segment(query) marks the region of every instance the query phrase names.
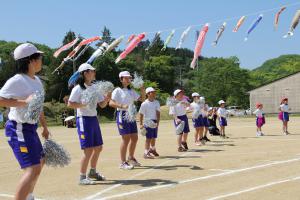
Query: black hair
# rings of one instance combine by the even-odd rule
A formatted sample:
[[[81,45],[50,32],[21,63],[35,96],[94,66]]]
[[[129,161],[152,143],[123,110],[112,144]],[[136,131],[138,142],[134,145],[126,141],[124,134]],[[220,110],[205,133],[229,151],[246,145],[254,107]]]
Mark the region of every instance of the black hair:
[[[37,53],[35,53],[30,56],[16,60],[16,73],[21,73],[26,74],[28,73],[30,61],[34,60],[38,60],[41,56],[43,54]]]
[[[82,72],[81,72],[77,81],[77,84],[79,84],[81,88],[82,89],[86,89],[86,87],[84,83],[85,83],[84,73],[86,71],[84,71]]]
[[[129,84],[127,87],[128,90],[131,90],[131,86]],[[123,77],[120,77],[120,81],[122,81]],[[121,82],[121,87],[123,87],[122,83]]]

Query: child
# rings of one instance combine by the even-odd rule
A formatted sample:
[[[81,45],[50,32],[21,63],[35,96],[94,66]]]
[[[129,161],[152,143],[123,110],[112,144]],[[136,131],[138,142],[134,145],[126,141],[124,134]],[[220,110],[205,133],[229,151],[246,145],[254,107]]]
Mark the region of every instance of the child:
[[[210,108],[209,111],[208,119],[209,121],[209,131],[211,135],[220,135],[219,129],[217,128],[216,121],[218,117],[217,114],[217,109],[215,108]]]
[[[155,158],[153,156],[157,157],[159,155],[156,150],[155,146],[160,118],[160,106],[159,101],[155,100],[156,96],[156,92],[154,88],[150,87],[149,86],[146,90],[146,94],[148,98],[142,103],[139,111],[140,115],[140,129],[146,128],[146,138],[145,147],[144,158],[147,159],[151,159]],[[156,128],[151,128],[144,125],[144,120],[151,120],[155,123],[157,124]]]
[[[96,109],[98,104],[102,108],[106,107],[110,99],[110,94],[105,97],[99,94],[97,101],[93,102],[93,105],[87,106],[82,103],[82,95],[83,91],[89,88],[93,87],[92,83],[95,79],[95,68],[88,64],[84,63],[77,69],[80,74],[77,81],[77,85],[73,88],[68,102],[68,107],[75,109],[77,109],[77,118],[76,123],[80,144],[84,154],[81,160],[79,185],[91,185],[96,183],[90,179],[94,179],[97,181],[105,180],[105,177],[96,171],[97,162],[101,151],[103,143],[102,136],[99,124],[97,117],[97,111]],[[87,168],[90,161],[91,168],[89,172],[88,177],[86,176]]]
[[[220,106],[217,112],[217,113],[219,120],[220,130],[221,128],[220,132],[220,136],[223,138],[228,138],[225,134],[225,128],[227,125],[227,112],[225,108],[225,101],[221,100],[218,103]]]
[[[282,119],[283,125],[283,134],[287,135],[291,133],[288,132],[288,127],[289,115],[288,98],[283,98],[281,102],[280,108],[280,112],[279,114],[281,121]]]
[[[42,70],[42,58],[43,52],[37,50],[35,46],[29,43],[25,43],[18,46],[14,51],[14,58],[16,61],[17,74],[7,81],[0,91],[0,106],[5,107],[10,107],[10,111],[8,117],[5,127],[5,133],[9,144],[20,166],[24,173],[18,184],[15,195],[15,200],[30,200],[34,199],[32,194],[42,169],[44,162],[43,158],[44,156],[43,149],[38,134],[37,134],[38,120],[29,120],[24,117],[25,113],[22,111],[32,99],[32,94],[37,91],[42,92],[44,91],[42,83],[36,74]],[[42,135],[46,140],[49,135],[45,118],[42,111],[39,116],[39,120],[43,128]]]
[[[132,169],[136,166],[142,166],[136,159],[134,155],[136,146],[138,139],[137,131],[137,126],[136,121],[132,122],[128,121],[124,118],[128,109],[129,105],[133,104],[134,102],[139,100],[143,102],[145,99],[145,92],[144,87],[140,87],[141,96],[130,87],[132,77],[128,71],[123,71],[119,73],[119,78],[122,86],[115,89],[112,94],[112,98],[109,105],[112,107],[117,109],[117,114],[116,121],[118,128],[120,136],[121,134],[122,140],[120,150],[120,154],[121,160],[120,169],[128,170]],[[128,161],[127,163],[126,156],[128,146],[129,144],[129,154]]]
[[[264,124],[265,124],[265,120],[264,113],[262,109],[263,109],[263,104],[259,103],[257,103],[256,106],[257,109],[252,113],[256,115],[256,120],[257,132],[257,136],[262,136],[265,134],[263,134],[261,129]]]
[[[195,129],[195,145],[200,146],[202,143],[203,145],[205,144],[205,140],[203,138],[204,124],[201,110],[200,101],[200,96],[198,93],[194,92],[192,95],[193,101],[190,105],[190,107],[189,107],[191,111],[196,112],[198,111],[199,112],[199,116],[196,118],[194,118],[194,115],[192,120],[193,121],[193,125]]]
[[[185,122],[185,125],[182,133],[180,135],[179,134],[177,139],[178,145],[178,152],[183,152],[188,150],[187,140],[188,134],[190,131],[188,122],[188,118],[186,114],[186,109],[189,105],[189,103],[185,100],[184,99],[184,94],[183,90],[178,89],[174,91],[174,96],[177,101],[180,101],[174,106],[172,106],[171,105],[169,114],[172,115],[173,115],[175,128],[176,127],[183,121]]]
[[[204,127],[204,131],[203,140],[207,142],[211,142],[210,141],[207,137],[208,127],[209,127],[208,112],[209,108],[208,104],[205,103],[205,97],[200,97],[200,103],[202,112]]]

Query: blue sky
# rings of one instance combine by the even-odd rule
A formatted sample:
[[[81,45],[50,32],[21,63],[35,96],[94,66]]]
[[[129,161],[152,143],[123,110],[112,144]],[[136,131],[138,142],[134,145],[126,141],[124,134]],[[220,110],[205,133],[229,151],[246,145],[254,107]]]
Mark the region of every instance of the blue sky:
[[[111,0],[107,1],[93,0],[53,0],[49,1],[31,0],[26,1],[22,0],[1,0],[0,25],[1,25],[0,34],[0,40],[17,41],[19,42],[30,41],[41,43],[54,47],[59,47],[65,34],[68,30],[72,30],[86,37],[90,37],[101,34],[102,27],[107,26],[115,37],[125,34],[126,35],[134,33],[149,32],[206,23],[211,21],[211,24],[204,47],[202,51],[202,56],[215,57],[224,57],[235,56],[239,57],[242,67],[250,69],[260,66],[265,60],[276,57],[283,54],[299,54],[300,30],[296,30],[294,38],[284,39],[282,37],[288,30],[292,18],[297,9],[300,9],[300,1],[292,0],[253,0],[249,1],[241,0],[187,0],[183,1],[167,0],[153,0],[149,1],[135,0],[121,1]],[[265,13],[263,20],[254,31],[251,35],[248,42],[244,42],[244,38],[247,30],[252,22],[258,15],[249,16],[237,34],[231,32],[236,23],[237,19],[227,21],[227,28],[217,47],[212,47],[211,44],[215,37],[218,27],[223,23],[223,19],[241,16],[247,14],[279,7],[283,5],[298,3],[298,5],[289,7],[281,16],[278,31],[274,31],[273,26],[274,16],[277,11]],[[183,46],[187,48],[194,49],[195,37],[195,31],[201,29],[201,25],[193,28]],[[177,30],[170,46],[176,46],[179,38],[184,28]],[[170,32],[162,32],[162,38],[165,39]],[[146,35],[149,39],[153,39],[154,33]]]

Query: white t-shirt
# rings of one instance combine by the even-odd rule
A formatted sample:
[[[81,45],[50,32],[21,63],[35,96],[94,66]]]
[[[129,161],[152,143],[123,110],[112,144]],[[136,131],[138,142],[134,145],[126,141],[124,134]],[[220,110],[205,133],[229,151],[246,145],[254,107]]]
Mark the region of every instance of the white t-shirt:
[[[203,117],[207,117],[208,116],[208,112],[209,106],[206,104],[200,104],[201,112]]]
[[[170,116],[171,115],[179,116],[186,115],[186,109],[187,107],[184,102],[188,103],[188,102],[184,100],[178,103],[174,106],[171,106],[169,112]]]
[[[2,97],[8,99],[13,99],[24,100],[29,96],[36,92],[36,91],[43,92],[44,92],[43,86],[41,81],[36,75],[34,79],[33,79],[27,75],[23,74],[16,74],[16,75],[10,78],[1,89],[0,92],[0,97]],[[23,107],[11,107],[8,116],[9,120],[12,120],[17,122],[18,123],[24,123],[35,124],[38,122],[36,121],[29,121],[24,119],[25,112],[23,111],[27,109]]]
[[[160,105],[158,101],[157,100],[151,101],[150,102],[147,98],[147,100],[144,100],[146,101],[142,103],[140,108],[139,113],[143,114],[145,119],[157,120],[157,113],[156,113],[157,111],[160,112]]]
[[[220,107],[217,112],[218,116],[221,117],[226,118],[227,116],[227,112],[225,108],[222,108]]]
[[[280,105],[281,111],[285,112],[289,112],[289,108],[287,104],[282,104]]]
[[[113,100],[120,104],[127,105],[133,104],[136,101],[140,98],[140,95],[133,89],[128,90],[127,88],[122,88],[122,89],[119,87],[115,89],[114,90],[112,93],[112,100]],[[125,110],[127,109],[122,109],[118,108],[117,110]]]
[[[257,109],[252,113],[256,115],[256,117],[263,117],[264,112],[260,109]]]
[[[95,102],[95,104],[91,106],[87,106],[83,108],[77,108],[77,116],[81,117],[82,116],[97,116],[97,109],[96,111],[97,105],[98,103],[104,101],[104,99],[105,99],[103,95],[99,94],[97,102]],[[71,95],[70,93],[69,101],[71,102],[78,103],[82,103],[81,99],[82,93],[85,90],[81,88],[80,85],[76,85],[72,90]],[[85,84],[86,88],[89,88],[94,86],[92,85],[90,86],[86,85]]]
[[[201,105],[199,103],[193,102],[192,102],[189,107],[189,109],[190,111],[201,110]],[[201,114],[202,116],[202,113]]]

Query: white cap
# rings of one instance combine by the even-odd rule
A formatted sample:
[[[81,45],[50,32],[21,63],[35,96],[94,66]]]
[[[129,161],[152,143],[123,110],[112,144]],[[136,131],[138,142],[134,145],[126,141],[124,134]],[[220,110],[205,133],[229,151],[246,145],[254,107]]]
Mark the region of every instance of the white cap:
[[[219,105],[224,104],[225,104],[225,101],[224,100],[220,100],[218,103]]]
[[[153,87],[150,87],[146,88],[146,94],[150,93],[151,92],[155,92],[155,89]]]
[[[178,89],[174,91],[174,96],[177,96],[180,92],[184,92],[182,90]]]
[[[192,92],[192,97],[200,97],[199,93],[194,92],[193,94]]]
[[[94,66],[93,68],[90,64],[84,63],[83,64],[82,63],[78,69],[78,72],[82,72],[88,70],[95,70]]]
[[[33,44],[28,43],[24,43],[20,45],[14,50],[14,59],[17,60],[28,57],[36,53],[38,53],[43,54],[44,52],[38,50]]]
[[[131,77],[130,73],[127,71],[123,71],[119,73],[119,78],[124,77]]]

